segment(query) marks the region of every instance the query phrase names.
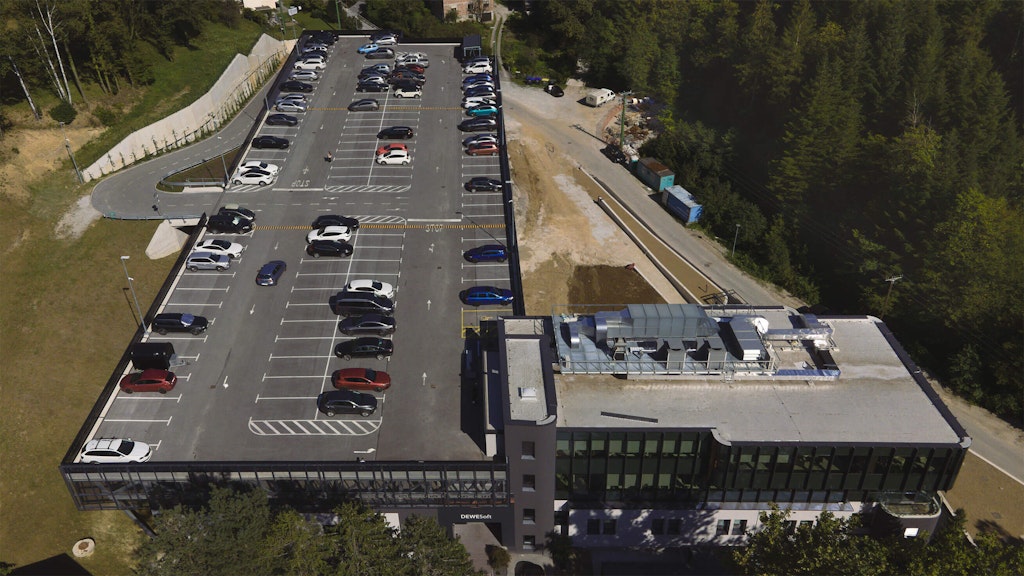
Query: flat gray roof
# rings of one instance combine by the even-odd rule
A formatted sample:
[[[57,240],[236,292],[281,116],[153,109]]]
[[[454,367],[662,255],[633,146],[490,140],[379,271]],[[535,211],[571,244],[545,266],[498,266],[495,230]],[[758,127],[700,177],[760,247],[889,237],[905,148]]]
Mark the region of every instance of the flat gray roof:
[[[938,406],[919,385],[880,330],[881,321],[869,317],[829,318],[821,320],[834,328],[832,354],[841,373],[837,380],[800,380],[775,378],[767,373],[728,376],[630,376],[629,380],[609,375],[554,375],[558,407],[557,426],[564,428],[680,428],[714,429],[723,442],[876,443],[961,443],[961,439]],[[811,358],[806,349],[775,349],[779,368],[801,366]],[[757,310],[758,314],[768,317],[773,326],[787,326],[794,312],[781,309],[774,311]],[[738,313],[709,310],[709,315],[726,316]]]

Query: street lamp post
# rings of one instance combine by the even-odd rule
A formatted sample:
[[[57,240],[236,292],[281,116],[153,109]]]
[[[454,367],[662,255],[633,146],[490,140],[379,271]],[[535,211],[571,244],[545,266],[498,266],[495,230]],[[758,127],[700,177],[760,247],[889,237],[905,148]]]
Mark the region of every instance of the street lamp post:
[[[140,326],[145,334],[146,329],[144,320],[134,287],[133,283],[133,279],[128,273],[126,265],[126,261],[131,257],[123,254],[120,258],[133,298],[139,318]]]
[[[741,227],[741,225],[740,224],[736,224],[736,229],[734,237],[734,241],[732,247],[731,253],[731,257],[734,256],[735,252],[736,245],[738,238],[738,234]]]
[[[72,162],[78,179],[80,183],[84,183],[84,180],[78,166],[67,136],[65,128],[64,129],[65,123],[63,122],[59,122],[64,137],[64,141],[66,149]]]
[[[461,211],[454,212],[462,218],[467,218],[472,224],[478,228],[483,231],[493,240],[500,245],[506,248],[505,244],[493,236],[490,232],[485,229],[480,225],[471,217],[465,214]]]

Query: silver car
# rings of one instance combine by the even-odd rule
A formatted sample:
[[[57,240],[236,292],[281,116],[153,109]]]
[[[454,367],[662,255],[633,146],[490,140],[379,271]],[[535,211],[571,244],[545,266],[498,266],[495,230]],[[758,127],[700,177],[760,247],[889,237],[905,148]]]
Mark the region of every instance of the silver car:
[[[190,254],[185,264],[186,268],[191,271],[206,270],[212,270],[223,271],[230,268],[230,257],[224,254],[215,254],[208,252],[195,252]]]
[[[319,76],[316,71],[310,70],[294,70],[290,77],[291,80],[302,81],[314,81],[319,80]]]

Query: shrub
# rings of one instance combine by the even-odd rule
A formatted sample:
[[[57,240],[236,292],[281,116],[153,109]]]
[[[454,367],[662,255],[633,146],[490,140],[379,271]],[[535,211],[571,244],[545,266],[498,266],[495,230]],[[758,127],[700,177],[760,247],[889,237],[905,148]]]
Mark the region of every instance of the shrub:
[[[118,114],[112,110],[103,106],[97,106],[93,113],[96,118],[105,126],[112,126],[117,122]]]
[[[56,106],[50,109],[48,113],[54,120],[65,124],[69,124],[73,122],[77,115],[77,112],[71,104],[65,101],[63,101]]]

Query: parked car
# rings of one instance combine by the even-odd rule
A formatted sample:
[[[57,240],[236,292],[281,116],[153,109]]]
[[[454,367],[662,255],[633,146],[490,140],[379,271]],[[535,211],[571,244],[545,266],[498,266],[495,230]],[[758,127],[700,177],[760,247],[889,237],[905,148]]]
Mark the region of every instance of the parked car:
[[[258,272],[256,278],[256,284],[262,286],[273,286],[278,284],[280,278],[286,270],[286,263],[282,261],[277,260],[266,263],[262,266]]]
[[[479,134],[464,138],[461,144],[465,147],[475,143],[483,143],[488,142],[498,144],[498,138],[496,134]]]
[[[488,86],[477,86],[479,87],[469,88],[464,91],[464,97],[468,97],[479,96],[490,99],[496,99],[496,94],[493,88]]]
[[[417,99],[422,97],[422,90],[418,88],[414,88],[405,86],[395,88],[394,95],[397,98],[417,98]]]
[[[495,99],[484,97],[471,97],[463,99],[462,106],[466,110],[483,105],[496,106],[497,103]]]
[[[376,334],[380,336],[385,336],[394,333],[396,326],[394,318],[386,315],[375,313],[371,313],[357,316],[352,316],[342,319],[339,323],[339,328],[340,332],[346,335],[371,334]]]
[[[243,217],[231,214],[219,213],[210,217],[207,222],[207,227],[209,231],[216,233],[223,233],[244,234],[252,231],[253,225],[252,221]]]
[[[382,154],[377,155],[375,160],[377,164],[384,165],[407,165],[411,162],[411,158],[407,150],[392,150]]]
[[[365,56],[366,59],[389,59],[394,58],[395,55],[393,50],[389,48],[384,47],[380,47],[375,50],[371,52],[366,53]]]
[[[379,360],[391,355],[394,349],[392,340],[376,337],[362,337],[342,342],[337,345],[334,350],[335,355],[346,360],[349,360],[356,357],[374,357]]]
[[[185,266],[189,271],[210,270],[224,271],[230,268],[230,258],[222,254],[214,254],[207,252],[193,252],[188,257],[186,261]]]
[[[408,148],[406,144],[398,143],[390,143],[377,147],[375,155],[381,155],[393,150],[399,150],[408,151]]]
[[[236,185],[256,185],[265,186],[270,184],[273,180],[273,176],[265,172],[257,170],[248,170],[248,171],[237,173],[232,179],[232,183]]]
[[[172,332],[188,332],[194,335],[201,334],[207,330],[209,323],[206,317],[185,313],[162,313],[156,315],[151,322],[151,329],[159,334],[163,335]]]
[[[306,253],[315,258],[323,256],[345,257],[349,256],[355,251],[351,244],[342,241],[332,240],[315,240],[307,245]]]
[[[479,80],[467,83],[464,82],[462,86],[462,90],[464,93],[469,90],[485,87],[493,91],[495,90],[495,86],[492,81]]]
[[[326,45],[313,45],[303,48],[300,58],[304,59],[310,56],[322,56],[325,60],[328,55],[329,49]]]
[[[124,376],[120,381],[119,386],[121,390],[127,394],[138,392],[157,392],[164,394],[173,389],[176,384],[177,379],[175,374],[166,370],[160,369],[149,369],[139,372],[131,373]]]
[[[346,226],[326,226],[322,228],[311,230],[307,235],[307,245],[317,240],[335,240],[347,242],[351,239],[351,231]]]
[[[249,209],[236,204],[225,204],[219,208],[218,213],[223,214],[230,214],[240,216],[249,220],[254,223],[256,219],[256,213]]]
[[[403,60],[408,59],[427,58],[426,54],[422,52],[402,52],[397,55],[396,59]]]
[[[390,283],[375,280],[365,279],[357,279],[351,281],[343,287],[343,292],[350,293],[359,293],[370,294],[390,299],[394,299],[395,289]]]
[[[390,315],[394,312],[395,304],[391,299],[372,294],[364,293],[341,292],[329,298],[329,304],[332,310],[336,315],[347,316],[357,316],[367,314],[377,314]]]
[[[356,91],[359,92],[387,92],[390,88],[389,84],[383,83],[377,83],[373,82],[367,83],[361,82],[357,84]]]
[[[492,117],[497,115],[498,111],[497,107],[491,104],[481,104],[472,107],[466,110],[466,115],[473,117]]]
[[[479,73],[463,77],[463,85],[470,83],[482,80],[484,81],[493,82],[494,78],[493,74],[487,73]]]
[[[292,102],[308,106],[309,97],[305,94],[301,93],[284,93],[278,95],[277,103],[288,102]]]
[[[313,63],[326,64],[326,56],[322,54],[310,54],[300,56],[299,62],[308,63]]]
[[[333,372],[332,377],[332,383],[334,387],[339,389],[364,390],[378,392],[382,392],[390,388],[391,382],[390,376],[387,372],[364,368],[345,368]]]
[[[285,114],[269,114],[266,119],[266,125],[276,125],[293,126],[297,125],[298,121],[297,117]]]
[[[473,132],[488,132],[497,130],[497,123],[495,119],[491,118],[473,118],[462,121],[458,126],[458,129],[462,131]]]
[[[326,226],[345,226],[352,230],[359,229],[359,221],[355,218],[338,215],[321,215],[316,218],[311,225],[311,228],[322,228]]]
[[[413,80],[407,79],[398,79],[392,81],[392,87],[396,90],[401,89],[405,90],[414,91],[421,90],[421,84],[420,84]]]
[[[485,142],[483,143],[478,143],[472,144],[465,149],[466,154],[472,156],[489,155],[493,156],[499,154],[500,150],[496,143]]]
[[[464,259],[471,263],[486,262],[505,262],[508,257],[508,250],[504,245],[498,244],[489,244],[471,248],[463,253]]]
[[[392,70],[390,64],[379,63],[369,66],[365,67],[360,71],[360,75],[369,74],[381,75],[384,76],[389,75]]]
[[[392,34],[387,34],[379,36],[371,41],[375,43],[379,46],[388,46],[398,44],[398,39],[396,35]]]
[[[362,54],[367,54],[376,51],[380,46],[375,43],[369,43],[361,46],[357,48],[357,53]]]
[[[486,177],[474,177],[465,183],[464,188],[468,191],[500,191],[502,188],[502,182],[499,180],[493,179]]]
[[[292,69],[299,71],[304,70],[322,70],[326,68],[325,61],[321,60],[311,61],[304,61],[300,60],[295,62]]]
[[[396,66],[394,70],[409,70],[418,74],[423,75],[425,72],[425,67],[417,63],[403,63]]]
[[[338,414],[358,414],[364,417],[368,417],[376,411],[377,405],[377,400],[373,395],[349,390],[334,390],[321,393],[317,399],[317,408],[326,415],[332,417]]]
[[[289,78],[293,80],[306,82],[319,80],[319,75],[316,71],[308,70],[300,70],[296,71],[293,71]]]
[[[555,97],[563,97],[564,93],[563,89],[555,84],[549,83],[544,90],[549,94]]]
[[[375,42],[384,37],[388,36],[392,36],[400,41],[401,37],[401,32],[389,30],[377,30],[379,31],[372,32],[369,37],[370,42]]]
[[[260,170],[273,175],[279,174],[280,168],[278,165],[259,161],[248,161],[242,163],[239,167],[239,171]]]
[[[353,102],[348,105],[348,111],[375,111],[379,109],[379,102],[374,99],[361,99]]]
[[[289,80],[281,83],[279,86],[279,92],[296,92],[311,93],[314,87],[310,84],[304,82],[293,80]]]
[[[228,256],[233,259],[239,258],[244,249],[241,244],[219,239],[206,239],[194,245],[193,252],[207,252],[217,254],[223,254]]]
[[[301,102],[281,100],[276,102],[274,109],[280,112],[306,112],[307,108],[307,104]]]
[[[377,139],[411,139],[414,135],[414,131],[411,127],[403,126],[391,126],[380,131],[377,135]]]
[[[152,454],[152,449],[148,444],[128,439],[105,438],[89,440],[80,452],[80,462],[85,463],[140,463],[148,461]]]
[[[393,83],[403,79],[413,81],[418,85],[422,85],[426,82],[426,78],[423,74],[417,73],[408,69],[401,69],[397,68],[388,76]]]
[[[475,62],[464,66],[463,71],[464,74],[487,73],[492,73],[492,68],[490,63],[480,62]]]
[[[507,305],[512,303],[514,296],[510,290],[489,286],[475,286],[468,289],[461,291],[459,295],[463,303],[473,306],[490,305]]]
[[[252,147],[259,149],[271,148],[278,149],[285,149],[289,147],[290,143],[288,139],[272,136],[265,135],[263,136],[258,136],[252,140]]]
[[[379,74],[371,73],[372,74],[360,75],[359,80],[358,78],[359,83],[364,83],[368,84],[370,83],[379,84],[387,86],[389,84],[387,78],[384,76]]]

